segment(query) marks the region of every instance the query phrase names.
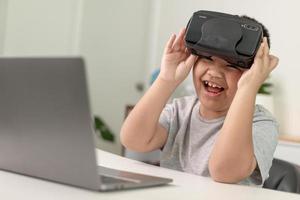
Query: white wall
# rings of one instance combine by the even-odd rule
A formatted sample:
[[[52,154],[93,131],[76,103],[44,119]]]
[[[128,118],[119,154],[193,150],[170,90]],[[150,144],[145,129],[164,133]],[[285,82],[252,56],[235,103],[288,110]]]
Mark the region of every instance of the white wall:
[[[6,16],[7,4],[7,0],[0,0],[0,55],[3,54],[4,46],[5,27],[6,25]]]
[[[3,49],[2,54],[6,56],[46,55],[70,55],[76,53],[76,47],[78,38],[76,38],[78,30],[77,31],[78,21],[78,5],[81,0],[28,0],[24,1],[12,0],[8,0],[7,3],[5,21]]]
[[[249,1],[231,0],[222,1],[218,0],[165,0],[163,1],[157,1],[159,10],[159,20],[156,20],[154,27],[158,27],[156,35],[154,36],[157,40],[155,55],[151,61],[155,66],[159,66],[160,60],[164,45],[171,33],[177,33],[180,28],[185,26],[192,13],[198,10],[211,10],[230,13],[239,15],[244,14],[254,17],[265,25],[269,29],[271,36],[271,52],[280,58],[280,62],[278,68],[270,75],[275,85],[274,91],[275,103],[275,114],[280,124],[281,133],[296,134],[300,135],[300,93],[298,87],[300,84],[300,70],[298,62],[300,42],[299,38],[300,32],[299,20],[300,16],[299,10],[300,6],[300,2],[296,0],[280,1],[264,0],[266,1],[254,0]],[[150,72],[151,66],[148,70]]]

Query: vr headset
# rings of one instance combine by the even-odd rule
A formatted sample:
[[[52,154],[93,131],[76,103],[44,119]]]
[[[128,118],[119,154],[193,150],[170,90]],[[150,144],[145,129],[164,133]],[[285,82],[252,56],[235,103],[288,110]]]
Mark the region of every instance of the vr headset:
[[[231,15],[223,13],[202,10],[194,13],[188,23],[185,38],[186,47],[190,50],[192,54],[206,57],[215,56],[222,58],[232,65],[238,67],[247,69],[251,67],[252,64],[257,51],[261,43],[263,35],[263,30],[261,25],[251,20],[242,18],[236,15]]]

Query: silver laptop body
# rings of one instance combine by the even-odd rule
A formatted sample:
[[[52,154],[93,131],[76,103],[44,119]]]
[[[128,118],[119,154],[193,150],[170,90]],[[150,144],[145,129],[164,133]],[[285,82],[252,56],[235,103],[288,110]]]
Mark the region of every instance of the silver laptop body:
[[[21,174],[94,190],[102,191],[129,188],[145,187],[165,184],[172,181],[171,179],[149,176],[110,169],[97,166],[93,136],[92,116],[90,112],[84,64],[82,58],[0,58],[0,169]]]

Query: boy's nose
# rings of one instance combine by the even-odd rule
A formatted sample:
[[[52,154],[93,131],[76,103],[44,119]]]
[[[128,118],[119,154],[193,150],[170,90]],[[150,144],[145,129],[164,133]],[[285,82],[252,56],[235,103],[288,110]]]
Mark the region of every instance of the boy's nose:
[[[212,77],[218,78],[222,78],[222,74],[221,69],[217,69],[221,67],[219,66],[210,66],[207,71],[207,74],[211,76]]]

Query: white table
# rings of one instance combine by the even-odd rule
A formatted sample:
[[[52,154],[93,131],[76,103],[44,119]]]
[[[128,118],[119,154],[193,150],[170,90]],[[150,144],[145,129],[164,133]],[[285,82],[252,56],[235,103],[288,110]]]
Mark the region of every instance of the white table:
[[[264,189],[252,187],[217,183],[208,178],[198,176],[158,167],[132,160],[99,150],[97,150],[99,164],[107,167],[152,175],[161,176],[172,178],[174,182],[167,186],[123,191],[107,192],[104,193],[91,191],[69,186],[37,179],[8,172],[0,171],[0,200],[27,199],[33,200],[38,199],[60,199],[77,200],[103,199],[130,200],[134,199],[145,200],[149,199],[154,200],[162,199],[163,200],[169,199],[173,200],[178,199],[182,200],[189,199],[212,200],[216,199],[221,200],[226,199],[235,200],[250,199],[248,200],[261,199],[281,200],[300,199],[300,195]]]

